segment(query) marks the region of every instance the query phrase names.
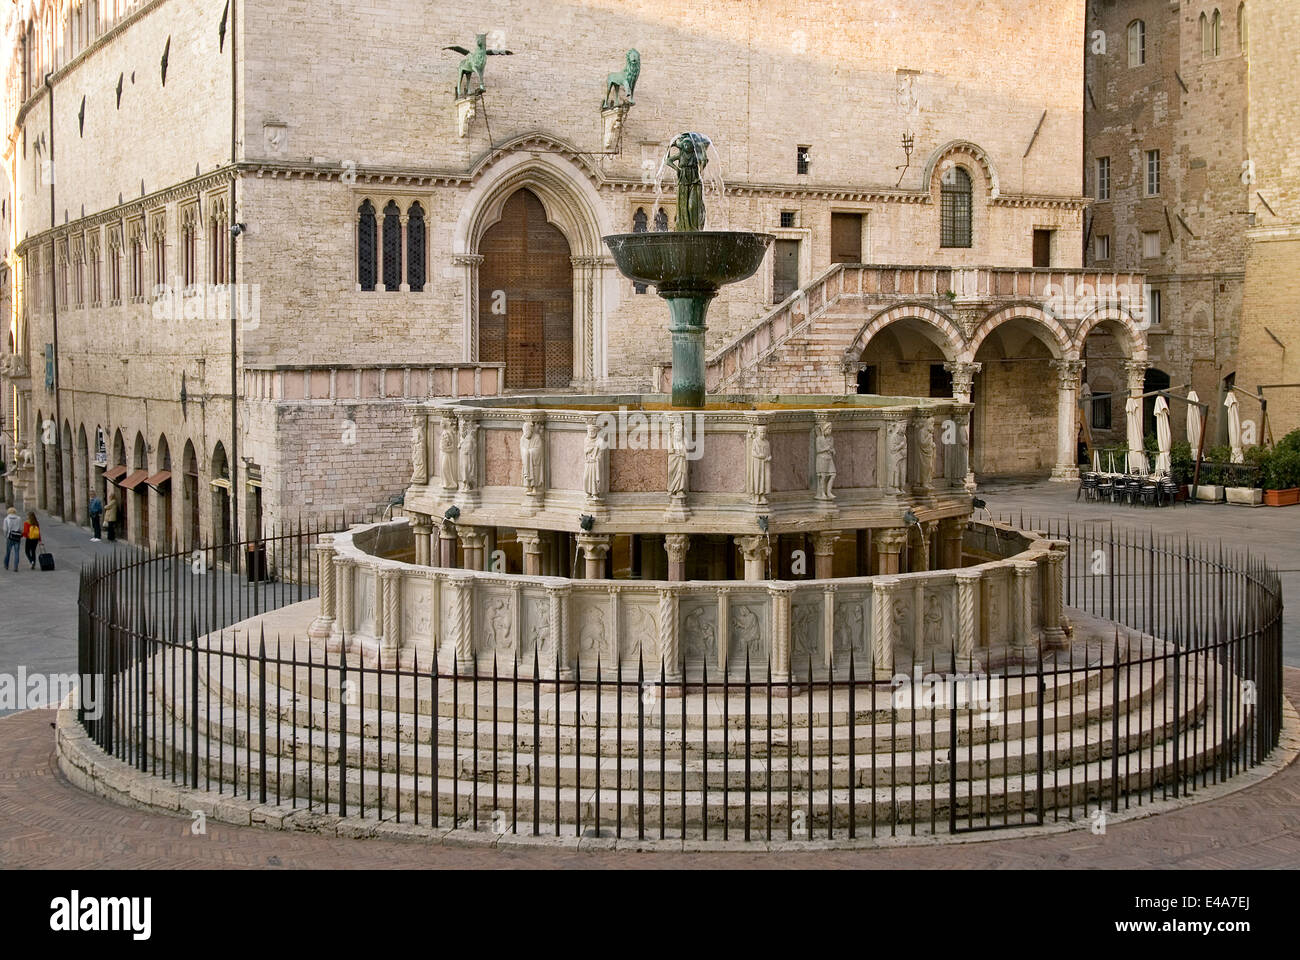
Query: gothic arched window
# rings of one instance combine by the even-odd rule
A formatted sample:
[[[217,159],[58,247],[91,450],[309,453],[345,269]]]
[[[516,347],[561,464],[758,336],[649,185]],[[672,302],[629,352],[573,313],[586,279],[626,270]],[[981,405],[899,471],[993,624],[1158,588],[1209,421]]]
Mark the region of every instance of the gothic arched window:
[[[411,204],[408,210],[407,237],[407,283],[410,291],[422,292],[426,281],[425,258],[426,238],[424,212],[420,203],[416,202]]]
[[[382,245],[383,253],[383,283],[386,290],[391,292],[399,290],[401,283],[401,236],[400,209],[395,201],[390,200],[384,209]]]
[[[375,291],[377,279],[376,250],[376,217],[373,205],[370,200],[365,200],[359,209],[357,244],[358,268],[358,283],[362,291]]]

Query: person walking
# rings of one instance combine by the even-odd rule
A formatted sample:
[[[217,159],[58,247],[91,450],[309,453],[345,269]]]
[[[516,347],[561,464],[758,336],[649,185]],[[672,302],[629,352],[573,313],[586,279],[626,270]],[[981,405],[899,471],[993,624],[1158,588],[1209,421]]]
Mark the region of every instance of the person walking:
[[[41,539],[41,531],[34,512],[28,512],[26,521],[23,526],[23,534],[26,556],[30,563],[32,569],[36,569],[37,557],[37,549]]]
[[[92,489],[89,502],[89,510],[93,533],[91,542],[100,542],[101,538],[104,509],[104,505],[97,492]]]
[[[14,573],[18,570],[21,546],[23,538],[23,523],[16,510],[13,506],[9,506],[3,524],[3,532],[5,543],[4,568],[8,571],[10,555],[13,555],[13,567]]]
[[[108,541],[116,541],[116,524],[118,517],[119,508],[116,491],[109,493],[107,502],[103,510],[103,519]]]

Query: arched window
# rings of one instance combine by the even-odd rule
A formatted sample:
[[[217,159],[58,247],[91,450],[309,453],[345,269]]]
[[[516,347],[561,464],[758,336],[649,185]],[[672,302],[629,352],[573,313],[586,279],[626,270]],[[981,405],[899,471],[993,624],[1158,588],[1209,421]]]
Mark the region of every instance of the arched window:
[[[383,266],[382,281],[386,290],[390,292],[397,291],[401,284],[401,236],[400,209],[395,201],[389,200],[383,211],[384,216],[382,242],[383,258]]]
[[[1237,12],[1237,32],[1240,52],[1244,55],[1248,53],[1249,41],[1245,3],[1239,4]]]
[[[358,273],[358,284],[362,291],[375,291],[377,276],[376,250],[377,246],[375,209],[371,201],[365,200],[359,209],[357,241]]]
[[[654,228],[656,232],[667,232],[669,228],[667,212],[661,207],[656,212],[654,219]]]
[[[1220,39],[1221,17],[1219,9],[1215,9],[1211,18],[1212,56],[1217,57],[1220,55]]]
[[[418,292],[423,291],[426,279],[425,272],[425,254],[426,238],[424,212],[421,204],[415,201],[408,209],[407,238],[407,283],[410,290]]]
[[[648,228],[649,218],[644,208],[638,207],[633,217],[633,225],[632,229],[634,233],[643,233],[648,232]],[[645,294],[648,289],[648,285],[637,282],[633,282],[634,294]]]
[[[1137,67],[1146,63],[1145,48],[1145,23],[1141,19],[1132,21],[1127,27],[1127,36],[1128,62],[1129,67]]]
[[[962,167],[953,166],[942,176],[941,193],[941,247],[963,247],[968,248],[972,246],[972,186],[970,176]]]
[[[1216,9],[1211,17],[1207,17],[1203,12],[1199,19],[1201,29],[1202,45],[1202,54],[1204,59],[1210,59],[1218,56],[1220,51],[1220,33],[1221,17],[1220,12]]]

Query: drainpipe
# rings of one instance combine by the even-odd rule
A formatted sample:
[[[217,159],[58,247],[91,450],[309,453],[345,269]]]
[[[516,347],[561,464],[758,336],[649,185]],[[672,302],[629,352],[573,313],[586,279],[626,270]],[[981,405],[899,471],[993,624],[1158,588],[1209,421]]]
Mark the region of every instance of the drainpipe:
[[[239,509],[238,382],[238,311],[236,253],[237,237],[230,232],[228,265],[230,306],[230,347],[231,449],[228,459],[231,481],[231,519],[232,569],[238,572],[240,560],[237,549],[233,545],[240,542],[241,523]],[[230,138],[230,154],[233,171],[230,188],[230,226],[239,221],[237,213],[237,125],[238,121],[237,54],[237,13],[240,0],[230,0],[231,129]]]
[[[57,245],[53,234],[56,226],[55,168],[54,93],[52,81],[53,70],[45,75],[44,82],[48,96],[48,111],[49,157],[50,169],[49,198],[52,248],[51,265],[51,294],[53,369],[53,386],[55,405],[54,439],[56,468],[54,472],[60,501],[62,500],[63,482],[63,470],[61,436],[61,386],[59,372]],[[62,517],[66,520],[68,516],[69,503],[63,503]],[[75,492],[69,483],[70,499],[75,503]]]

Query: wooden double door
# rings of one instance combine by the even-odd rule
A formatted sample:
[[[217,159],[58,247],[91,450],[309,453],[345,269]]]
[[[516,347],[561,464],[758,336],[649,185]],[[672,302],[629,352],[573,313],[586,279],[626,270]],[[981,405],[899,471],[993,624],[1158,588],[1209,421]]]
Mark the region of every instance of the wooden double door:
[[[573,379],[573,271],[569,244],[562,232],[548,221],[541,201],[530,190],[520,189],[505,202],[500,220],[486,231],[478,249],[484,258],[479,270],[478,313],[478,358],[484,362],[505,362],[505,386],[510,389],[543,389],[568,387]]]

